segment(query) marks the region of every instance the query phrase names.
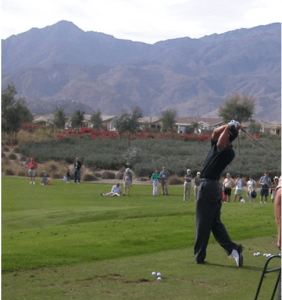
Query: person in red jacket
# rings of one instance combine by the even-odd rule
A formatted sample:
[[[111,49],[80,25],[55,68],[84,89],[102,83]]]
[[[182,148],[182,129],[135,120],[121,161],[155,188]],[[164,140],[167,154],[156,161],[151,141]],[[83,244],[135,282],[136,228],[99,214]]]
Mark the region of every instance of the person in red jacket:
[[[35,184],[35,179],[36,171],[35,171],[37,167],[37,163],[34,160],[34,158],[30,158],[30,160],[28,164],[28,177],[29,175],[31,182],[30,180],[30,184]]]

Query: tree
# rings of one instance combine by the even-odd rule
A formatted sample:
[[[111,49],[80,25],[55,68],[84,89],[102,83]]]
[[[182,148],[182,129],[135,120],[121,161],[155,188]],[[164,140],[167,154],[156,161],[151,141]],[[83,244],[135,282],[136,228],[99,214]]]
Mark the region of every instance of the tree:
[[[135,107],[134,107],[131,113],[131,114],[127,112],[126,111],[119,115],[114,121],[114,125],[116,129],[119,133],[120,135],[124,133],[129,133],[133,134],[137,132],[140,128],[140,124],[139,119],[142,118],[143,114],[141,109],[137,106]],[[130,144],[130,137],[128,136],[129,146]]]
[[[175,119],[177,114],[175,110],[169,109],[168,109],[164,111],[163,110],[160,120],[162,124],[162,131],[166,131],[165,132],[169,131],[173,131],[173,126],[175,125],[176,121]]]
[[[219,107],[219,111],[218,115],[223,118],[224,123],[227,123],[231,121],[231,120],[235,120],[241,123],[244,122],[249,121],[252,117],[254,113],[255,107],[255,103],[256,99],[247,95],[243,95],[243,96],[238,93],[237,93],[228,99],[226,99],[223,105]]]
[[[81,110],[76,110],[72,113],[71,118],[71,124],[72,128],[76,128],[78,129],[82,127],[82,123],[84,119],[84,116],[85,112]]]
[[[64,108],[58,108],[56,105],[54,115],[54,121],[53,121],[55,126],[58,128],[64,129],[65,127],[66,120],[66,116],[64,112]]]
[[[102,121],[103,121],[101,115],[101,111],[99,110],[95,111],[94,111],[91,116],[90,121],[93,125],[93,129],[98,129],[103,128]]]
[[[253,122],[251,122],[248,129],[250,134],[259,134],[261,131],[261,125],[257,123]]]
[[[2,113],[1,111],[2,123],[2,132],[10,135],[10,139],[12,144],[17,138],[17,134],[20,128],[22,123],[28,123],[32,122],[33,118],[31,111],[27,108],[26,102],[24,98],[20,98],[16,99],[15,96],[17,92],[13,83],[11,83],[2,91],[1,96],[1,105]]]

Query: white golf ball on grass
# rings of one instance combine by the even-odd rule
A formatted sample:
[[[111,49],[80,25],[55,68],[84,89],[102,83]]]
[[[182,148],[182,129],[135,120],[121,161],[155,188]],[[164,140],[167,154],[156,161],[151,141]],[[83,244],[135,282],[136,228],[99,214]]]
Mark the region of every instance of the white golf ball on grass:
[[[157,276],[157,273],[156,272],[152,272],[153,277],[154,276]]]

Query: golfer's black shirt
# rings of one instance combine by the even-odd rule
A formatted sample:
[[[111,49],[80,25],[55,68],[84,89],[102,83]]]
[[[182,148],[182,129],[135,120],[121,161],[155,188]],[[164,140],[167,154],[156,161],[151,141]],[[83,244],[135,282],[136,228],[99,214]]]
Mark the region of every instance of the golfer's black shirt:
[[[232,145],[226,146],[224,150],[220,151],[218,151],[217,146],[217,142],[212,140],[211,141],[211,149],[208,154],[204,163],[203,168],[201,172],[201,178],[205,178],[213,180],[219,180],[222,172],[223,172],[227,165],[231,163],[235,156],[235,153],[233,149]]]

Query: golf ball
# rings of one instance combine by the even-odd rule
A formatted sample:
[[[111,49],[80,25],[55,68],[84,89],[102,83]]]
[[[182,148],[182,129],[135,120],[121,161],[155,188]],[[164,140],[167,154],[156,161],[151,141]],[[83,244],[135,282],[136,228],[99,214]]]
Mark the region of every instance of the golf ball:
[[[160,277],[161,275],[160,271],[159,273],[158,271],[157,276]]]
[[[257,252],[257,256],[260,256],[262,254],[259,252]]]
[[[156,272],[152,272],[152,275],[155,276],[158,274]]]
[[[161,277],[157,277],[157,281],[158,279],[159,281],[163,279]]]

